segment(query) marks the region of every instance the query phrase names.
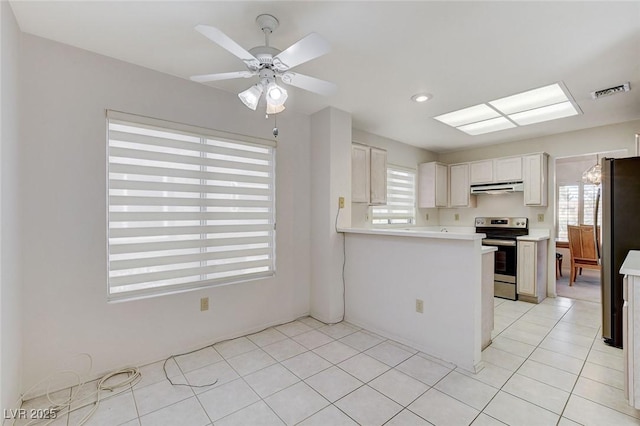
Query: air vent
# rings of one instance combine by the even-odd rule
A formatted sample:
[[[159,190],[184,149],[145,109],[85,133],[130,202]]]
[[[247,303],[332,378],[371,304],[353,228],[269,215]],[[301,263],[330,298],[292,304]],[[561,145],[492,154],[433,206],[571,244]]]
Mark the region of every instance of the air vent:
[[[598,99],[602,97],[608,96],[623,92],[628,92],[630,89],[630,83],[626,81],[626,83],[613,87],[596,91],[591,93],[592,99]]]

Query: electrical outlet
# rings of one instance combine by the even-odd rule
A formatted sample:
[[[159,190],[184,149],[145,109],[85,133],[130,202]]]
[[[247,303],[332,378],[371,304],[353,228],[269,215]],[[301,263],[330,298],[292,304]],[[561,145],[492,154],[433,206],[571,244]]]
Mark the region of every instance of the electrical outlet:
[[[204,297],[200,299],[200,310],[203,311],[207,311],[209,308],[209,299],[208,297]]]
[[[429,220],[429,215],[427,212],[425,215],[425,220],[429,221],[427,220]]]
[[[454,216],[455,221],[459,221],[459,215],[457,212]]]
[[[544,222],[544,214],[540,213],[539,215],[538,213],[538,222]]]
[[[415,308],[417,313],[424,313],[424,304],[423,300],[420,299],[416,299],[416,306]]]
[[[339,197],[339,208],[342,209],[345,207],[345,198],[343,197]]]

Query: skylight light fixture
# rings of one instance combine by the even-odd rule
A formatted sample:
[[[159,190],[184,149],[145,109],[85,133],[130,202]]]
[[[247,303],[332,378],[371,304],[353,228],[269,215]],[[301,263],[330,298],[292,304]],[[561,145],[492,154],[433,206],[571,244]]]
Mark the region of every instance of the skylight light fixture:
[[[517,113],[568,101],[569,99],[559,84],[556,83],[551,85],[531,90],[489,102],[490,106],[491,105],[502,113],[506,115]]]
[[[460,130],[470,135],[476,135],[488,133],[506,129],[516,127],[516,125],[505,117],[498,117],[491,119],[487,120],[473,123],[457,127],[459,131]]]
[[[493,118],[500,117],[500,114],[485,104],[478,104],[480,105],[473,106],[435,117],[435,119],[453,127],[456,127],[476,122],[487,120]]]
[[[550,85],[509,96],[482,104],[441,115],[433,118],[470,135],[477,135],[566,117],[581,114],[580,110],[563,83],[555,83]]]
[[[508,117],[519,125],[522,126],[571,116],[579,114],[570,101],[564,102],[530,110],[509,115]]]

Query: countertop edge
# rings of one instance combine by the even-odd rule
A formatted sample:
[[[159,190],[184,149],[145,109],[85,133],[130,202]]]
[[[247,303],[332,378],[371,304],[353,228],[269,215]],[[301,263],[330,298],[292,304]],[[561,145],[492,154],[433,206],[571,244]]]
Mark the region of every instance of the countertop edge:
[[[622,265],[620,269],[620,273],[625,275],[629,275],[640,276],[640,251],[636,250],[630,250]]]
[[[460,233],[427,231],[421,231],[397,229],[382,229],[360,228],[337,228],[338,232],[343,233],[350,233],[376,235],[388,236],[411,237],[441,239],[468,240],[468,241],[479,240],[485,237],[485,234],[473,233],[464,234]]]

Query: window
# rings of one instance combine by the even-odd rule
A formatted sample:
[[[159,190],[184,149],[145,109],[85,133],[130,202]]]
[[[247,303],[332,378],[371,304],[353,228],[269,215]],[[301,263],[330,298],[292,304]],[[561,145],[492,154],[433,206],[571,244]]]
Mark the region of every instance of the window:
[[[590,184],[576,183],[575,184],[559,185],[558,190],[558,240],[568,241],[568,225],[577,225],[581,224],[592,225],[598,186]],[[599,207],[598,216],[598,224],[601,224],[601,217],[602,209]]]
[[[275,231],[274,198],[275,191],[274,165],[275,147],[268,141],[250,138],[243,140],[231,139],[209,130],[109,111],[108,116],[108,287],[110,300],[174,292],[188,289],[247,280],[274,274],[274,245]]]
[[[415,182],[416,174],[415,170],[406,169],[395,166],[391,166],[387,168],[387,204],[384,206],[376,206],[372,208],[372,223],[375,225],[406,225],[415,223]]]

